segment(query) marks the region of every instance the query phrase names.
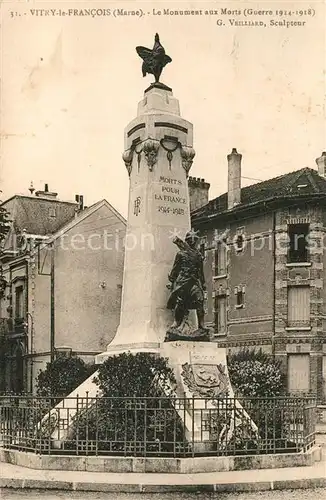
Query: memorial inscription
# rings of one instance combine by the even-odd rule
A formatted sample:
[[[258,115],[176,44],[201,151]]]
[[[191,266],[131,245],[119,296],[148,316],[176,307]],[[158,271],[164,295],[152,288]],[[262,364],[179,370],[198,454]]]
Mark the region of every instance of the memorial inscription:
[[[182,205],[186,205],[187,201],[186,197],[181,194],[184,189],[184,185],[181,180],[164,176],[160,176],[159,181],[159,192],[154,194],[154,199],[158,201],[163,203],[158,204],[157,211],[165,214],[180,215],[185,215],[186,211],[185,207]]]

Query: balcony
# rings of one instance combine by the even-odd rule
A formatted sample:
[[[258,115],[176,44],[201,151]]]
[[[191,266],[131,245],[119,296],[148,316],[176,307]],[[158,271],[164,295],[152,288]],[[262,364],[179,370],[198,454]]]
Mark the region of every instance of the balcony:
[[[310,331],[311,329],[311,325],[310,320],[289,320],[285,329],[287,331]]]
[[[291,268],[305,268],[313,266],[311,262],[288,262],[287,264],[286,262],[286,267]]]
[[[26,323],[25,318],[22,318],[18,317],[20,318],[15,318],[13,321],[13,332],[11,332],[15,335],[18,335],[25,334],[26,328]]]
[[[24,318],[14,318],[16,319],[8,318],[0,318],[0,337],[7,336],[21,336],[25,335],[26,331],[26,322]]]

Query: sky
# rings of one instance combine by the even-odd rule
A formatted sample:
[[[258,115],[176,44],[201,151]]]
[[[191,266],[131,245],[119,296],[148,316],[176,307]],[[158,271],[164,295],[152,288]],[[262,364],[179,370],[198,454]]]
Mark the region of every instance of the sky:
[[[1,3],[1,144],[0,185],[2,201],[15,194],[29,194],[28,188],[32,180],[36,189],[43,189],[45,183],[64,200],[74,200],[75,194],[83,194],[86,206],[105,198],[123,215],[127,215],[129,180],[121,155],[124,149],[124,129],[136,116],[138,104],[153,76],[142,77],[140,59],[135,50],[138,44],[152,48],[155,31],[160,34],[161,41],[173,61],[163,70],[162,81],[172,87],[174,96],[179,99],[182,117],[194,123],[194,145],[196,155],[190,175],[203,178],[211,184],[210,199],[224,192],[227,187],[227,155],[234,146],[242,155],[242,186],[305,167],[316,168],[315,160],[326,148],[325,96],[326,63],[325,1],[278,2],[266,0],[254,3],[246,1],[212,2],[127,2],[93,1],[73,3],[62,1],[39,2],[34,0],[14,1]],[[271,20],[306,20],[305,26],[281,27],[231,26],[229,19],[265,21],[268,25]],[[111,15],[79,16],[59,16],[59,9],[111,9]],[[164,15],[163,9],[174,10],[217,10],[218,14],[190,16]],[[314,15],[278,17],[275,10],[307,10],[314,9]],[[129,10],[142,9],[144,16],[113,16],[114,8]],[[263,10],[272,10],[274,14],[244,17],[244,8],[251,8]],[[35,14],[35,9],[56,9],[56,15],[42,16]],[[241,10],[241,15],[221,15],[220,9]],[[222,19],[226,26],[217,26],[217,19]]]

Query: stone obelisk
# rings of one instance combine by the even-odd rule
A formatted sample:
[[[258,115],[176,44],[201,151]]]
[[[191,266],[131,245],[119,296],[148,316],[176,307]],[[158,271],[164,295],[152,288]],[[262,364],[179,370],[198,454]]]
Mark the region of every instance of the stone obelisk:
[[[187,177],[195,155],[193,147],[193,125],[181,117],[178,99],[174,97],[171,89],[157,81],[147,89],[138,107],[137,117],[129,123],[125,130],[125,148],[123,159],[129,175],[130,186],[127,230],[125,241],[125,255],[120,324],[114,338],[107,348],[108,352],[143,351],[158,352],[159,344],[163,341],[169,324],[172,320],[171,312],[166,308],[169,291],[166,286],[168,282],[168,277],[176,252],[176,247],[173,243],[173,237],[177,235],[183,238],[185,234],[190,228],[190,216]]]

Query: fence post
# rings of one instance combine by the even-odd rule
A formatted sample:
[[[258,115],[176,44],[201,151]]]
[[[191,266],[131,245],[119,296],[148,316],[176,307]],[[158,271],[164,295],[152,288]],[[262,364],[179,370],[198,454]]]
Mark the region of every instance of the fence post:
[[[195,398],[193,393],[192,396],[192,457],[194,457],[194,440],[195,442],[194,436],[195,428],[194,424],[195,416]]]
[[[136,456],[136,440],[137,436],[136,435],[136,424],[137,420],[136,407],[136,399],[134,394],[133,399],[134,417],[134,456]]]
[[[144,409],[144,457],[148,456],[147,455],[147,398],[145,398]]]
[[[186,392],[184,392],[183,399],[183,421],[184,425],[183,434],[183,450],[184,458],[186,455],[186,401],[187,403],[186,396]]]
[[[86,391],[86,431],[85,436],[86,444],[85,442],[86,448],[86,456],[88,456],[89,450],[89,410],[88,412],[89,404],[89,391]]]
[[[77,425],[76,432],[76,455],[79,455],[79,394],[77,394],[76,397],[76,427]]]
[[[95,405],[95,410],[96,428],[96,437],[95,435],[96,440],[95,445],[96,447],[95,452],[96,456],[98,456],[98,452],[99,434],[99,430],[98,413],[98,394],[96,394]]]

